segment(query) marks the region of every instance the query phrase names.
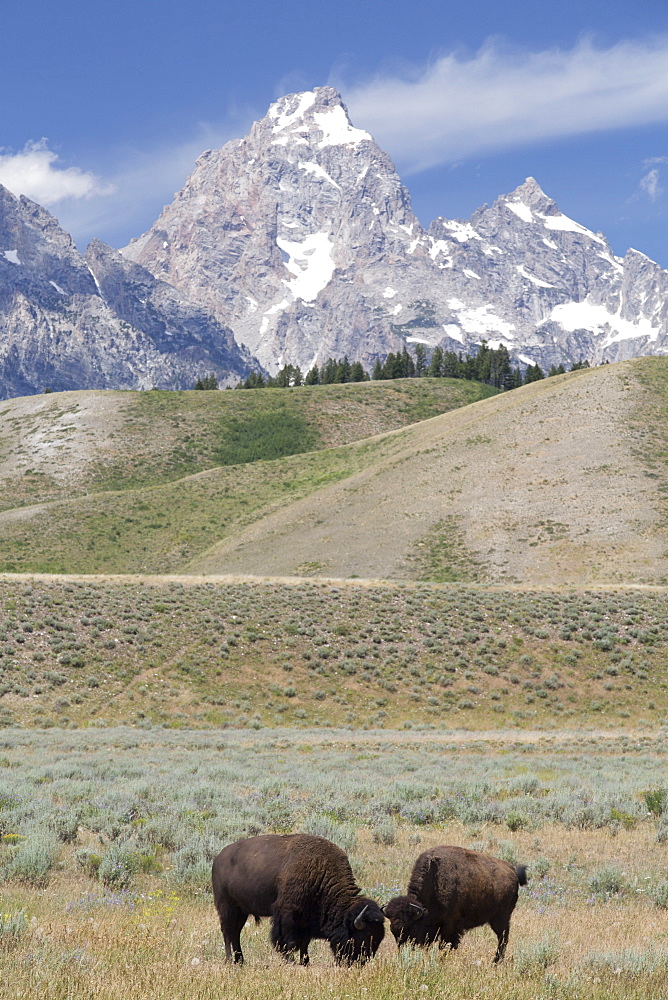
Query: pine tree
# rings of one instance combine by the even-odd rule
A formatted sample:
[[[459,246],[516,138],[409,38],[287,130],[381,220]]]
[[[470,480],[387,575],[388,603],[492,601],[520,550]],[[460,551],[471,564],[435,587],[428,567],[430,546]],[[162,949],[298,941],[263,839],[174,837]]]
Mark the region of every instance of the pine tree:
[[[304,385],[318,385],[320,382],[320,374],[318,366],[314,364],[307,374],[304,380]]]
[[[438,346],[434,348],[431,357],[428,372],[430,377],[443,377],[443,361],[444,357],[442,348]]]
[[[383,366],[380,360],[377,358],[374,364],[371,378],[374,380],[382,380],[386,377],[383,372]]]
[[[383,365],[382,370],[382,379],[393,379],[400,376],[395,374],[397,369],[397,361],[394,352],[389,352]]]
[[[219,387],[218,381],[215,374],[211,373],[203,377],[198,378],[193,389],[200,390],[217,390]]]
[[[536,365],[529,365],[526,369],[524,377],[524,384],[528,384],[535,381],[541,380],[545,377],[543,372],[539,365],[535,364]]]
[[[400,356],[400,367],[401,375],[397,376],[405,378],[414,377],[416,372],[415,364],[405,345]]]
[[[332,384],[336,381],[337,367],[337,362],[330,357],[321,368],[320,377],[320,384]]]
[[[361,382],[369,380],[369,376],[359,361],[355,361],[351,366],[350,382]]]
[[[447,351],[442,356],[442,363],[441,367],[443,376],[451,378],[464,378],[461,354],[459,357],[454,351]]]
[[[335,382],[340,383],[346,383],[351,381],[351,365],[346,354],[343,359],[341,359],[337,362],[336,371]]]
[[[424,344],[420,343],[415,343],[415,374],[418,378],[422,377],[426,370],[427,350]]]

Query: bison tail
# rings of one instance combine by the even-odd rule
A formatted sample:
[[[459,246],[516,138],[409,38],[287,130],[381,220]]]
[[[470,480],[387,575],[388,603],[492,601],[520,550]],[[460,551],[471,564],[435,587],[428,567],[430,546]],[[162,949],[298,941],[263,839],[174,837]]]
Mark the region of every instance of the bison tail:
[[[527,885],[527,870],[526,866],[522,865],[517,865],[515,869],[517,876],[519,885],[523,886]]]
[[[260,924],[261,920],[261,917],[253,914],[256,926]]]

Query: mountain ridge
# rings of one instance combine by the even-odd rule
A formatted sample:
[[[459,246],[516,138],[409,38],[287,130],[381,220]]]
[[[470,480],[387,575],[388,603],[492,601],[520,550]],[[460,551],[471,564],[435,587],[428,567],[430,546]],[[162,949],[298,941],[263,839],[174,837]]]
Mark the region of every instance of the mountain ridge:
[[[207,304],[270,371],[287,362],[305,367],[344,353],[366,364],[408,342],[474,352],[481,339],[505,346],[519,363],[548,366],[587,359],[593,363],[668,352],[668,274],[638,250],[616,258],[604,237],[564,215],[533,178],[475,212],[469,221],[438,218],[425,230],[411,209],[410,196],[389,159],[370,135],[352,124],[340,95],[331,87],[281,97],[244,138],[202,156],[182,189],[151,229],[121,251],[196,297],[206,283]]]
[[[216,374],[221,385],[233,384],[254,367],[274,372],[287,363],[306,369],[343,354],[371,368],[375,360],[416,344],[475,354],[480,341],[507,348],[515,363],[548,367],[585,360],[595,364],[668,351],[668,273],[637,249],[615,257],[605,238],[566,216],[533,178],[474,212],[470,220],[436,219],[425,229],[412,211],[410,196],[389,158],[368,132],[353,125],[339,93],[329,86],[279,98],[243,138],[201,154],[186,182],[152,227],[118,252],[94,239],[84,256],[45,208],[0,190],[0,396],[78,387],[187,388],[206,371]]]
[[[84,256],[78,251],[71,238],[48,211],[25,197],[17,198],[0,185],[0,398],[54,390],[89,388],[151,388],[157,384],[171,388],[190,388],[203,370],[215,372],[222,384],[236,381],[254,367],[250,357],[234,340],[231,332],[200,307],[138,265],[125,261],[117,251],[94,239]]]

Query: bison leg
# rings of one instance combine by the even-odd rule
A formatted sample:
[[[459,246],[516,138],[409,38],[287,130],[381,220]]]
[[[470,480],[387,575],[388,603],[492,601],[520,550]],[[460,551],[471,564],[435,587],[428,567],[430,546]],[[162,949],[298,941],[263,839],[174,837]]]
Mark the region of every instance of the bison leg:
[[[272,944],[277,951],[284,955],[287,960],[292,960],[292,952],[298,950],[300,955],[300,964],[305,965],[309,964],[308,948],[311,938],[298,924],[294,913],[284,911],[279,914],[275,913],[272,921],[271,938]]]
[[[224,940],[226,957],[227,962],[232,961],[236,964],[243,964],[244,958],[241,947],[240,936],[248,915],[239,909],[228,904],[219,909],[220,924]]]
[[[489,922],[492,929],[497,934],[498,944],[494,960],[495,964],[503,960],[509,936],[510,917],[506,914],[495,918]]]

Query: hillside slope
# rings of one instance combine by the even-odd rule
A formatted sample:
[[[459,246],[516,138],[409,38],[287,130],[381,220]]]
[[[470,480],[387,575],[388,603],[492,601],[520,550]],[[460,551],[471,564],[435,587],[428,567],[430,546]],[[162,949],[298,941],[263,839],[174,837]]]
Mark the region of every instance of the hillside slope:
[[[496,391],[478,383],[441,379],[414,380],[232,392],[76,392],[28,397],[7,402],[0,410],[0,564],[4,569],[56,572],[173,572],[232,530],[259,515],[268,505],[288,503],[322,485],[363,468],[381,442],[344,447],[349,443],[491,395]],[[266,460],[234,465],[252,457]]]
[[[665,442],[660,436],[668,389],[668,359],[641,359],[552,378],[429,420],[406,430],[392,453],[379,454],[370,466],[342,482],[334,483],[285,509],[276,511],[190,562],[190,572],[289,575],[308,565],[321,575],[567,585],[626,582],[662,583],[667,579],[665,503]]]

